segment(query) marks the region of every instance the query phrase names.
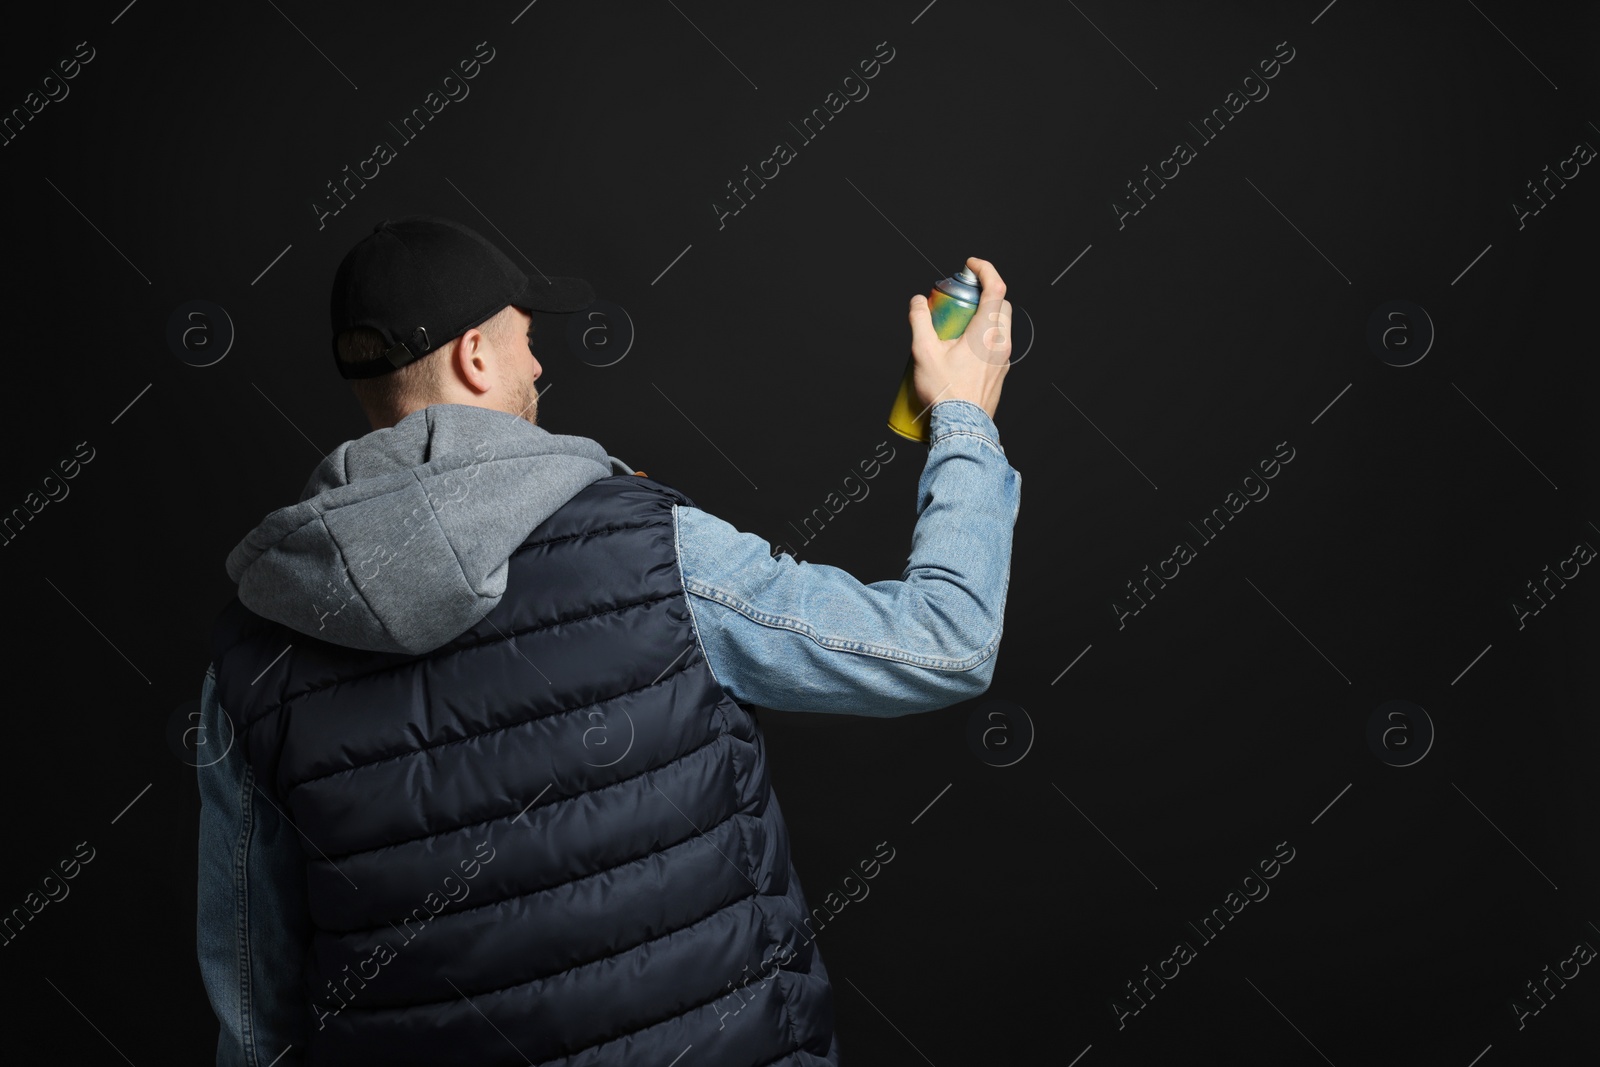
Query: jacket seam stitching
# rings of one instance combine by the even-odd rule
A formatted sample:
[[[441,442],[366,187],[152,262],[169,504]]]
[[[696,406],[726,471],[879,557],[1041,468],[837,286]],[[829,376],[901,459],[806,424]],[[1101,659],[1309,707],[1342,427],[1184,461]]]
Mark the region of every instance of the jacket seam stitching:
[[[361,848],[327,857],[327,861],[331,866],[338,860],[343,860],[354,856],[373,853],[390,848],[394,848],[430,838],[434,838],[472,828],[486,825],[507,818],[507,812],[500,812],[483,819],[428,831],[413,837],[387,842],[367,848]],[[558,797],[539,807],[544,810],[581,796],[597,794],[614,788],[687,759],[708,748],[729,735],[719,734],[710,740],[691,749],[659,765],[647,768],[627,777],[570,795]],[[335,932],[343,934],[369,932],[380,927],[369,927]],[[438,914],[457,914],[500,901],[493,901],[468,908]],[[620,866],[633,860],[629,859],[615,865]],[[544,890],[534,890],[524,895],[530,895]],[[569,881],[575,881],[588,875],[581,875]],[[556,885],[565,885],[569,882],[563,882]]]
[[[684,575],[687,591],[723,604],[759,624],[772,628],[789,630],[808,637],[822,647],[834,651],[847,651],[939,670],[966,671],[986,660],[992,652],[1000,637],[998,629],[981,648],[962,659],[925,656],[879,645],[818,635],[814,627],[800,620],[761,611],[746,602],[699,579]]]
[[[301,699],[340,686],[393,671],[397,668],[412,667],[427,661],[471,651],[516,637],[578,622],[670,599],[681,594],[671,592],[622,604],[582,616],[557,619],[547,624],[537,625],[518,630],[500,631],[479,641],[442,651],[435,651],[405,658],[404,662],[386,664],[368,671],[341,677],[334,681],[288,694],[284,699],[267,705],[255,716],[241,725],[241,729],[252,728],[268,715],[287,706],[288,701]]]
[[[962,429],[944,431],[930,441],[930,452],[934,446],[950,437],[967,436],[976,438],[988,445],[1002,456],[1006,456],[1003,447],[987,434],[972,430]]]
[[[593,702],[507,723],[461,737],[413,748],[366,762],[354,764],[317,776],[288,783],[284,788],[285,792],[341,775],[417,756],[542,721],[588,708],[593,708],[630,695],[644,691],[685,673],[692,668],[692,664],[686,664],[676,671],[643,686],[609,695]],[[671,599],[679,594],[668,594],[625,607]],[[513,637],[529,631],[517,631],[508,636]],[[265,717],[265,712],[257,721]]]
[[[678,513],[679,504],[672,504],[675,563],[679,578],[680,587],[684,589],[684,599],[689,611],[690,627],[708,670],[713,679],[724,693],[728,692],[727,688],[718,677],[705,647],[699,628],[683,567],[683,559],[680,537],[681,525]]]
[[[645,853],[633,856],[606,867],[578,875],[565,881],[513,894],[454,911],[442,911],[434,914],[433,918],[442,918],[460,915],[549,892],[617,870],[630,864],[675,850],[720,827],[737,817],[755,818],[751,813],[735,810],[701,831]],[[383,925],[345,930],[325,930],[329,934],[340,937],[351,937],[383,930]]]
[[[684,926],[598,959],[575,965],[555,974],[490,990],[462,995],[470,1003],[472,998],[501,993],[519,986],[537,983],[616,956],[700,925],[729,908],[760,895],[759,890],[739,897],[697,920]],[[688,1005],[669,1014],[579,1048],[563,1051],[550,1058],[542,1059],[540,1063],[545,1064],[562,1059],[568,1059],[588,1050],[638,1033],[672,1019],[680,1018],[723,999],[727,994],[719,991],[710,998]],[[398,1008],[379,1008],[351,1005],[348,1010],[360,1011],[405,1010],[410,1008],[455,1002],[453,998],[447,1001],[433,1001],[426,1004],[408,1005]],[[801,1049],[798,1042],[795,1047],[784,1051],[760,1067],[765,1067]]]
[[[234,857],[236,918],[235,925],[239,966],[241,1039],[245,1058],[250,1067],[257,1067],[259,1060],[256,1047],[253,1022],[251,970],[252,964],[249,931],[249,887],[248,854],[254,827],[254,812],[250,793],[253,783],[253,768],[246,765],[241,776],[240,793],[241,816],[240,831]]]
[[[347,1005],[345,1010],[376,1012],[406,1010],[453,1003],[457,1000],[500,994],[518,987],[542,983],[579,969],[602,963],[707,922],[723,911],[761,895],[759,889],[753,889],[751,893],[743,894],[719,906],[705,915],[686,924],[611,953],[572,965],[554,973],[490,989],[461,994],[461,996],[437,1000],[380,1006]],[[720,992],[717,997],[664,1017],[671,1018],[721,998]],[[656,1024],[662,1019],[617,1035],[621,1037]],[[570,1056],[584,1050],[578,1049],[561,1055]],[[616,1038],[607,1038],[597,1044],[601,1044]]]
[[[545,545],[554,544],[595,534],[616,532],[667,525],[658,519],[643,523],[590,528],[571,534],[535,541],[525,541],[514,551],[519,553],[528,549]]]

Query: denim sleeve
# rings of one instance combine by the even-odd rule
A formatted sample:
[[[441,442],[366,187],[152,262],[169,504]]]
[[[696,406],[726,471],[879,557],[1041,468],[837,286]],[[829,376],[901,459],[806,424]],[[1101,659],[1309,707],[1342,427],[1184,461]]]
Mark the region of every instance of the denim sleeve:
[[[1008,587],[1013,530],[1020,504],[1020,475],[1007,461],[993,420],[974,402],[947,399],[932,407],[928,457],[917,488],[917,516],[909,559],[900,579],[864,584],[841,568],[797,561],[787,553],[775,558],[768,542],[694,507],[674,507],[679,564],[695,628],[713,675],[736,700],[778,710],[814,711],[887,717],[938,709],[985,692],[993,677]]]
[[[245,762],[230,719],[216,698],[215,664],[207,668],[192,759],[197,766],[200,797],[197,951],[203,985],[220,1026],[216,1067],[287,1067],[302,1064],[309,1013],[302,976],[309,932],[305,898],[303,853],[293,830],[271,802],[256,790],[252,768]]]

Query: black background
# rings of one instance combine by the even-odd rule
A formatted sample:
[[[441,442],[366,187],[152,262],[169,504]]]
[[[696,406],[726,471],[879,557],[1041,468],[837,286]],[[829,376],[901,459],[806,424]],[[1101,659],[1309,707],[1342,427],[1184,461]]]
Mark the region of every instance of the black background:
[[[886,840],[897,856],[823,931],[846,1063],[1550,1064],[1592,1062],[1600,977],[1589,965],[1520,1030],[1510,1000],[1600,931],[1592,572],[1587,566],[1520,629],[1511,601],[1582,541],[1600,545],[1593,448],[1596,168],[1588,165],[1520,228],[1512,203],[1581,141],[1599,145],[1593,5],[1291,3],[738,3],[212,4],[48,5],[3,37],[0,107],[11,109],[84,39],[96,56],[0,153],[7,200],[8,445],[0,509],[16,508],[84,440],[95,457],[1,552],[9,617],[2,909],[9,912],[82,840],[97,856],[0,954],[8,1010],[0,1057],[19,1058],[40,1038],[61,1062],[204,1063],[217,1033],[195,966],[196,773],[164,741],[169,719],[199,694],[209,621],[232,594],[222,560],[263,514],[294,500],[320,455],[369,428],[329,362],[326,300],[337,260],[381,218],[424,212],[459,218],[538,270],[585,275],[632,319],[634,345],[611,367],[546,348],[541,426],[588,437],[741,528],[779,542],[885,439],[896,453],[872,487],[798,553],[873,581],[901,574],[925,449],[884,428],[907,352],[906,300],[974,254],[994,261],[1036,334],[1009,374],[996,422],[1024,488],[999,667],[986,698],[898,721],[762,712],[798,869],[815,904]],[[1296,457],[1223,533],[1120,630],[1111,604],[1282,441]],[[1285,40],[1295,58],[1121,230],[1112,203]],[[1394,299],[1425,308],[1438,335],[1420,363],[1391,367],[1366,341],[1369,315]],[[193,367],[165,342],[172,311],[191,299],[223,306],[237,333],[220,362]],[[1369,717],[1389,699],[1424,707],[1436,735],[1420,762],[1392,767],[1366,741]],[[389,130],[483,40],[496,56],[410,145]],[[1213,944],[1189,930],[1282,841],[1295,856]],[[885,40],[895,56],[811,144],[790,130]],[[1185,939],[1198,957],[1120,1028],[1112,1000]],[[398,156],[320,230],[312,204],[382,139]],[[798,157],[719,229],[713,203],[782,139]],[[986,753],[968,743],[972,718],[1004,726]]]

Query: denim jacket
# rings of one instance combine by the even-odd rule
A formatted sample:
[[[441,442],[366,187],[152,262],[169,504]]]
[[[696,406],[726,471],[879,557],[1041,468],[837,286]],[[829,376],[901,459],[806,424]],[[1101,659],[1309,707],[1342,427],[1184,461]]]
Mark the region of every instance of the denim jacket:
[[[927,461],[918,483],[911,553],[901,578],[864,584],[839,567],[805,563],[695,507],[673,507],[679,570],[703,653],[718,682],[735,700],[765,708],[890,717],[942,708],[985,692],[993,677],[1008,588],[1013,529],[1020,507],[1020,474],[1007,462],[994,421],[971,401],[945,400],[932,407]],[[232,740],[231,722],[216,698],[214,665],[202,684],[200,730],[213,757],[197,759],[200,797],[197,949],[203,983],[220,1024],[217,1067],[284,1067],[301,1062],[310,1015],[299,982],[309,931],[302,884],[304,860],[297,832],[263,791]]]

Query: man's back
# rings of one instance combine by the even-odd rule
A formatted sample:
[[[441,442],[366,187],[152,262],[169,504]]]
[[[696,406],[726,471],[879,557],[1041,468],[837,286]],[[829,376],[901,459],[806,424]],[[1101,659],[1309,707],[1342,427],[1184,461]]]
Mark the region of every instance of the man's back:
[[[834,1063],[831,989],[812,935],[755,719],[716,682],[697,643],[676,563],[672,508],[689,499],[644,477],[614,476],[592,482],[544,522],[511,557],[504,595],[497,606],[459,637],[421,656],[350,649],[305,637],[233,603],[217,624],[217,688],[260,789],[303,836],[307,881],[307,977],[315,1020],[307,1029],[308,1062],[610,1063],[640,1057],[669,1061],[691,1044],[717,1064]],[[256,681],[252,678],[287,645],[290,651]]]

